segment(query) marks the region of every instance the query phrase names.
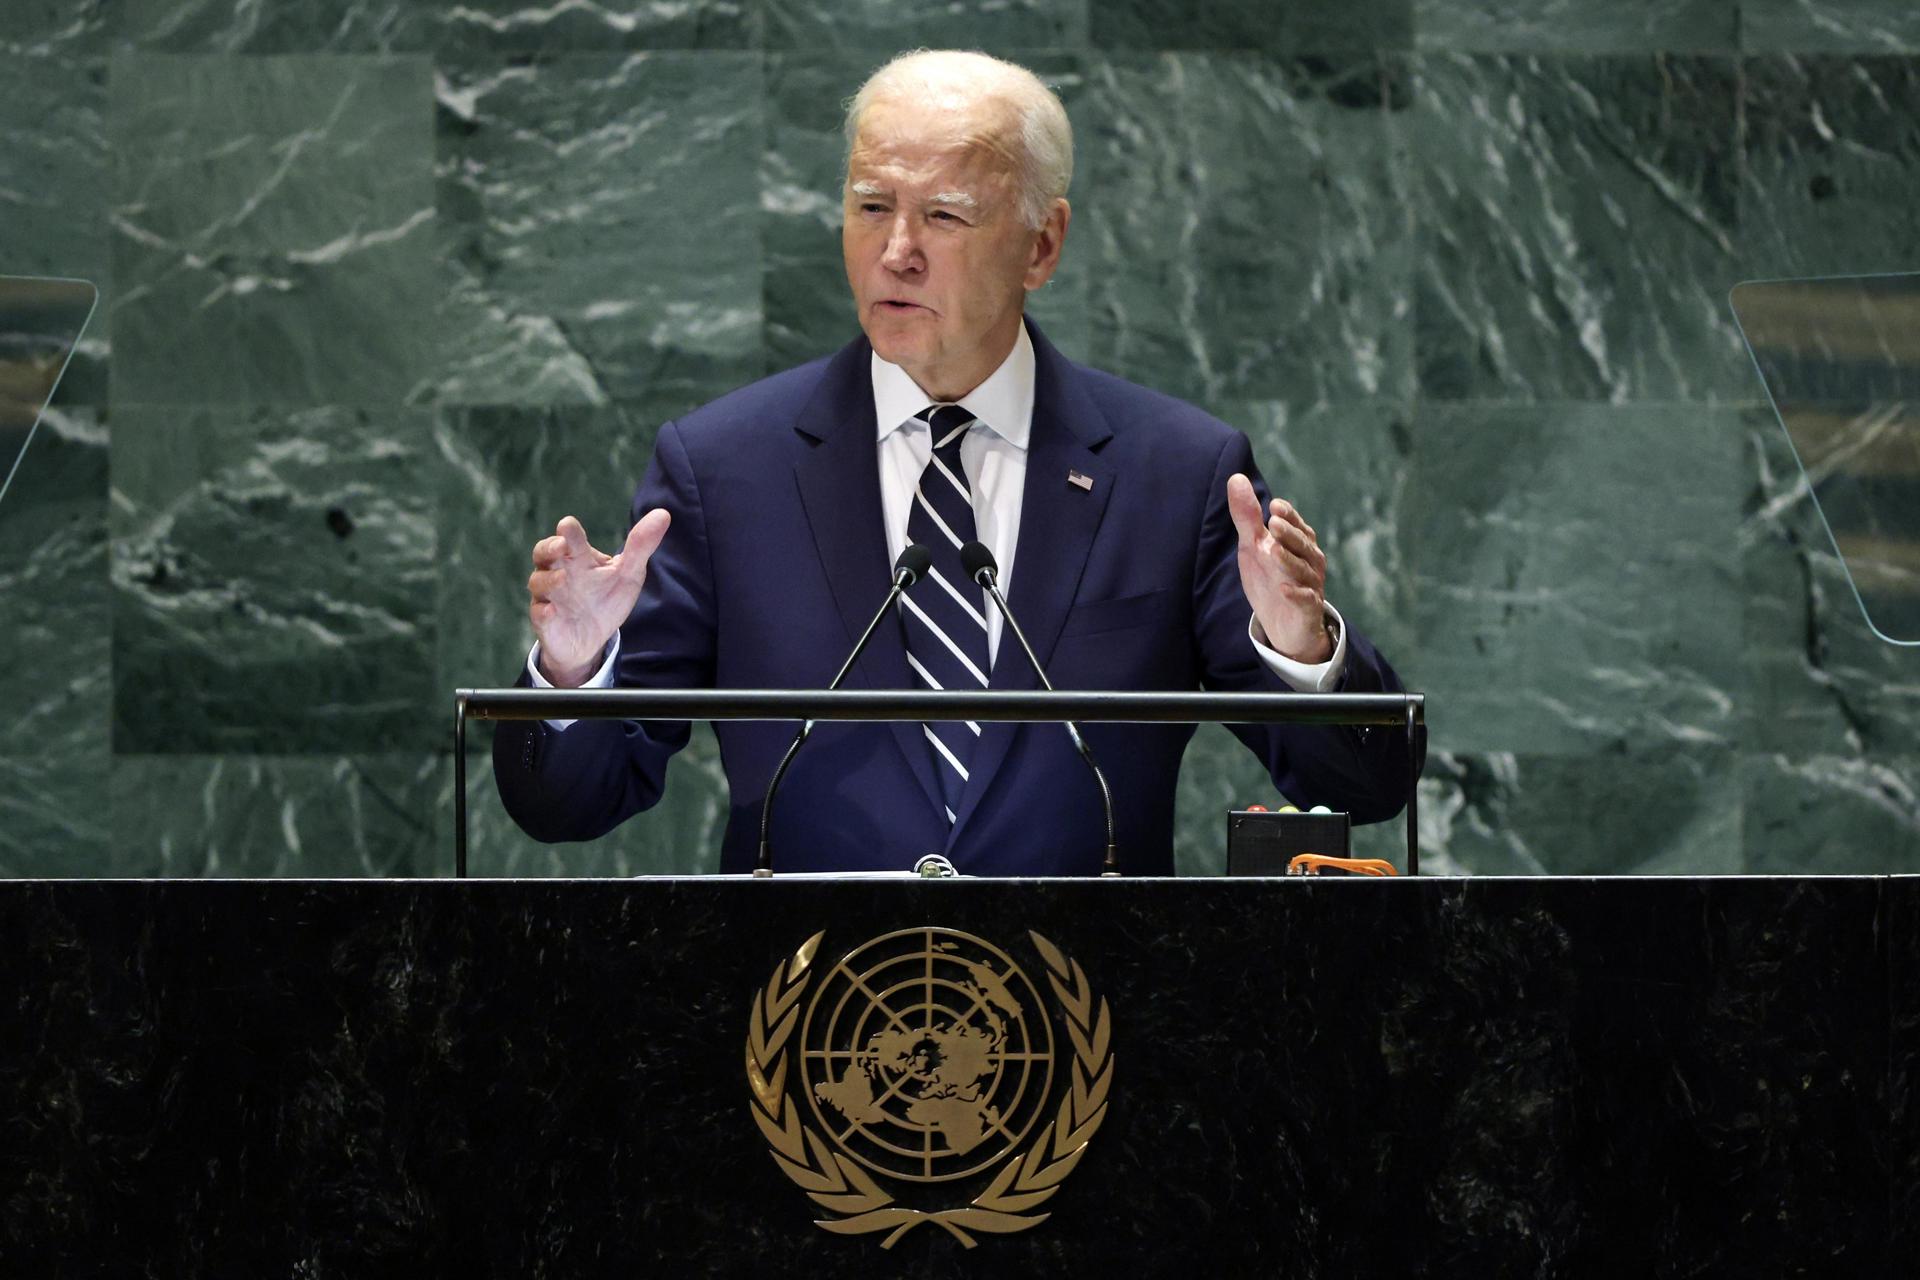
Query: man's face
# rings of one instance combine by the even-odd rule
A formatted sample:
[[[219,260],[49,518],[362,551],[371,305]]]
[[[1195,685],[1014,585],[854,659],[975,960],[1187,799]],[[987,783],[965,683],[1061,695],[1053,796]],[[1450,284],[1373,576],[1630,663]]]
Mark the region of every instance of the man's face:
[[[993,99],[968,103],[880,100],[863,114],[849,161],[842,251],[861,325],[879,356],[901,367],[935,399],[959,399],[989,375],[1013,348],[1027,291],[1046,283],[1057,263],[1069,213],[1062,200],[1039,232],[1027,227],[1019,214],[1013,160],[1005,142],[1010,113]]]

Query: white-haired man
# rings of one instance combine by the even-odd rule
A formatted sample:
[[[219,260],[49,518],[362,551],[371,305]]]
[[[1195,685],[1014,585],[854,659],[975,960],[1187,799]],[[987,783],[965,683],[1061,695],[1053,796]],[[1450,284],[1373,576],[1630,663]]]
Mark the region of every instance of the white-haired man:
[[[1057,687],[1092,689],[1399,689],[1391,669],[1324,601],[1326,562],[1310,525],[1284,500],[1265,500],[1245,437],[1188,405],[1065,360],[1024,316],[1024,298],[1054,275],[1071,223],[1072,134],[1061,103],[1030,71],[977,53],[921,52],[894,59],[850,102],[842,250],[862,336],[834,355],[760,381],[664,426],[620,553],[597,552],[572,516],[534,547],[530,615],[537,637],[523,682],[563,686],[824,687],[888,589],[888,565],[909,542],[928,548],[934,565],[851,674],[850,687],[1036,688],[1025,657],[1001,643],[1001,620],[959,565],[958,546],[977,539],[997,554],[1001,584]],[[771,826],[778,865],[793,869],[898,869],[933,851],[973,874],[1093,874],[1105,847],[1096,787],[1060,727],[962,724],[822,725],[785,780]],[[660,798],[667,757],[688,739],[685,725],[583,723],[503,726],[495,741],[496,776],[508,809],[529,833],[548,840],[591,839]],[[1239,728],[1289,798],[1350,809],[1363,821],[1397,813],[1411,784],[1404,739],[1349,728]],[[1091,726],[1087,734],[1112,778],[1124,872],[1170,874],[1174,786],[1188,726]],[[752,865],[764,787],[792,732],[788,725],[728,724],[717,727],[732,796],[721,869]]]

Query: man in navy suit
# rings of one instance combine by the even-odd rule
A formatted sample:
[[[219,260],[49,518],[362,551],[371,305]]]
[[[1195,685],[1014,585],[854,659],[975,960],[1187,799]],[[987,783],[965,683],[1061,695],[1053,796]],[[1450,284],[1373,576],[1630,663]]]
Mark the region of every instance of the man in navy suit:
[[[1286,501],[1266,499],[1245,436],[1188,405],[1065,360],[1023,316],[1025,294],[1052,278],[1070,223],[1071,136],[1061,104],[1030,72],[979,54],[906,54],[875,74],[851,103],[842,249],[863,335],[836,354],[748,386],[663,427],[619,554],[596,551],[572,516],[534,547],[530,616],[538,638],[523,684],[824,688],[888,590],[890,562],[910,540],[930,549],[935,563],[849,676],[848,687],[1036,689],[1036,676],[957,561],[957,546],[976,537],[996,552],[1013,609],[1058,688],[1398,691],[1392,669],[1324,600],[1326,561],[1311,527]],[[771,829],[779,869],[904,869],[935,851],[969,874],[1096,874],[1105,848],[1098,789],[1060,725],[821,724],[783,783]],[[495,772],[508,812],[541,840],[592,839],[660,799],[668,756],[688,741],[687,725],[596,722],[504,723],[495,742]],[[1401,733],[1337,727],[1237,727],[1289,799],[1350,810],[1360,822],[1397,814],[1412,782]],[[1170,875],[1175,780],[1191,727],[1094,725],[1085,734],[1111,779],[1123,872]],[[721,869],[743,871],[754,861],[763,789],[794,731],[790,724],[731,723],[716,726],[732,796]]]

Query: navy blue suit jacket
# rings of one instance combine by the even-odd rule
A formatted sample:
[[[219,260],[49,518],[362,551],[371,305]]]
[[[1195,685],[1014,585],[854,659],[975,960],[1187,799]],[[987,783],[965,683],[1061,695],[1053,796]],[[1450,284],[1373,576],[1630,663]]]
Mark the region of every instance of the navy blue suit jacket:
[[[667,507],[673,521],[621,638],[620,686],[824,689],[889,588],[867,341],[861,338],[834,355],[760,381],[664,425],[632,512]],[[1037,363],[1034,411],[1011,604],[1057,688],[1093,690],[1285,690],[1252,649],[1225,491],[1231,473],[1248,473],[1265,499],[1246,437],[1194,407],[1066,360],[1030,325]],[[917,724],[821,724],[797,758],[776,800],[771,842],[777,869],[906,869],[922,853],[943,852],[968,875],[1096,874],[1105,842],[1097,787],[1059,725],[985,724],[956,822],[948,829],[927,741]],[[495,738],[495,773],[506,808],[529,834],[550,841],[593,839],[660,799],[668,757],[689,739],[686,725],[581,721],[560,732],[536,722],[503,722]],[[1358,821],[1386,819],[1401,810],[1410,780],[1403,732],[1332,727],[1236,727],[1291,801],[1350,810]],[[1175,782],[1191,726],[1089,725],[1084,733],[1111,780],[1123,872],[1171,875]],[[790,722],[715,725],[732,797],[720,869],[739,872],[753,866],[763,789],[795,729]],[[913,688],[899,626],[889,618],[845,687]],[[1398,679],[1365,638],[1349,626],[1343,691],[1397,691]],[[993,689],[1036,689],[1035,677],[1009,634],[990,672]],[[1068,483],[1070,469],[1093,479],[1091,490]]]

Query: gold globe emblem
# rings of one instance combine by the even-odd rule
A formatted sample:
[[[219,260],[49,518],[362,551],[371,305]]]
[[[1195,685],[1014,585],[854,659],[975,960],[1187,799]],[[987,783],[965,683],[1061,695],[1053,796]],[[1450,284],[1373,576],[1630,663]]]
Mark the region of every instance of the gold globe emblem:
[[[834,1145],[876,1172],[917,1183],[967,1178],[994,1164],[1025,1139],[1044,1109],[1053,1077],[1053,1034],[1039,990],[1007,953],[980,939],[948,929],[928,928],[889,933],[852,951],[823,976],[805,1015],[800,1056],[801,1084],[817,1121]]]
[[[778,1168],[827,1214],[816,1225],[842,1235],[882,1234],[887,1249],[915,1227],[931,1223],[971,1249],[980,1235],[1025,1231],[1047,1220],[1044,1206],[1078,1164],[1105,1117],[1114,1064],[1111,1014],[1078,965],[1037,932],[1027,935],[1043,966],[1040,986],[1000,947],[958,930],[925,928],[892,932],[858,946],[830,966],[813,967],[824,933],[816,933],[779,965],[752,1003],[745,1054],[753,1117]],[[1056,1045],[1053,1016],[1057,1015],[1069,1043]]]

